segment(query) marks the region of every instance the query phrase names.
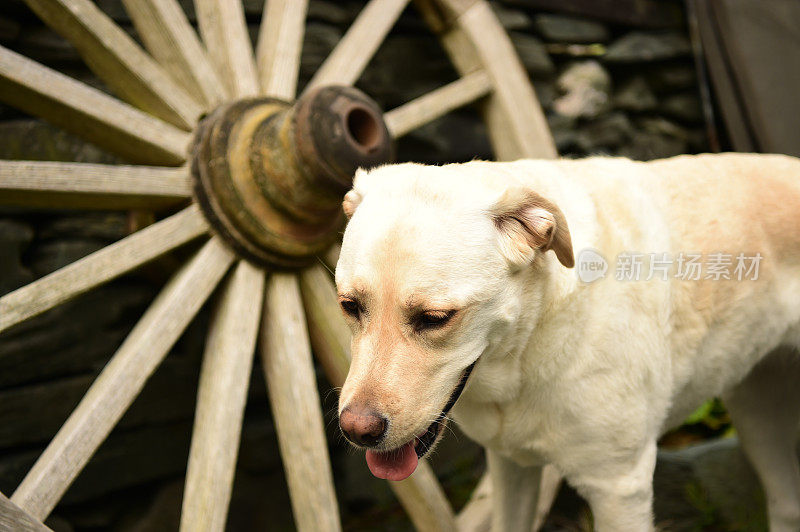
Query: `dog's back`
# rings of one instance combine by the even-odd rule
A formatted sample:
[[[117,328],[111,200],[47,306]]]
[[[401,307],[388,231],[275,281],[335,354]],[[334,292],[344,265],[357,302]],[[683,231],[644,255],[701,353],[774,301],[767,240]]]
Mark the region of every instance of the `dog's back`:
[[[728,153],[683,156],[648,162],[636,162],[625,159],[597,158],[557,162],[564,172],[564,178],[587,192],[594,205],[597,230],[589,239],[609,259],[619,258],[619,254],[641,254],[646,270],[652,254],[665,255],[672,265],[668,285],[656,279],[649,282],[616,282],[607,288],[612,295],[626,293],[653,316],[662,311],[665,297],[670,301],[665,333],[668,337],[674,393],[672,413],[664,428],[678,423],[704,400],[723,391],[742,379],[759,359],[780,345],[800,346],[800,159],[787,156]],[[697,275],[685,275],[686,262],[699,255]],[[567,205],[568,220],[577,217]],[[713,261],[722,274],[713,274]]]
[[[722,275],[704,271],[698,280],[673,279],[671,283],[672,319],[671,343],[676,394],[671,422],[677,423],[701,400],[710,394],[719,395],[733,383],[740,381],[762,357],[782,344],[790,343],[797,347],[797,332],[800,328],[800,171],[800,160],[788,156],[732,154],[685,156],[653,162],[646,165],[654,174],[655,196],[669,225],[672,256],[702,252],[705,266],[712,260],[718,261]]]

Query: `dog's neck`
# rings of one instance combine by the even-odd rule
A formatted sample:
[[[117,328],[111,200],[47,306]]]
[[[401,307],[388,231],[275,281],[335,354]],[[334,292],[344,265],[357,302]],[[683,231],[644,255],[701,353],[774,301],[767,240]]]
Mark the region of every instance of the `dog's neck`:
[[[563,309],[572,302],[582,287],[574,270],[563,267],[552,250],[537,257],[531,266],[517,273],[515,299],[520,303],[510,322],[499,328],[482,354],[460,399],[453,410],[455,419],[471,420],[478,411],[502,410],[504,405],[520,399],[538,381],[545,384],[553,358],[567,356],[565,339],[542,338],[542,330],[551,329],[550,322],[564,316]],[[575,253],[585,248],[596,246],[596,206],[583,184],[572,181],[568,174],[551,164],[544,165],[541,161],[519,161],[509,164],[506,169],[515,182],[521,182],[559,206],[567,219]],[[530,364],[531,358],[541,360],[541,366]],[[537,351],[536,356],[528,356],[531,350]]]
[[[538,375],[535,368],[523,367],[524,354],[532,348],[558,356],[563,345],[544,345],[536,339],[552,317],[560,315],[565,305],[569,305],[581,287],[575,271],[562,266],[553,252],[549,251],[538,256],[530,267],[517,273],[520,277],[517,284],[519,308],[512,321],[495,335],[482,355],[462,396],[462,403],[502,403],[516,399],[522,391],[523,385],[528,386],[538,377],[545,378],[545,373]],[[538,161],[521,161],[509,164],[518,169],[530,165],[532,171],[528,172],[527,184],[558,205],[566,215],[576,255],[581,249],[596,246],[596,208],[589,194],[577,183],[570,181],[566,175],[549,167],[549,172],[536,172]],[[547,363],[541,369],[546,370]]]
[[[467,403],[502,403],[514,400],[519,394],[525,381],[530,377],[529,372],[522,367],[523,355],[536,340],[537,330],[542,320],[546,320],[551,311],[550,305],[556,304],[565,292],[565,286],[569,284],[569,280],[563,278],[562,268],[553,254],[548,253],[527,270],[518,274],[522,277],[519,281],[519,307],[512,320],[502,326],[491,336],[489,344],[481,354],[469,383],[465,389],[460,402]]]

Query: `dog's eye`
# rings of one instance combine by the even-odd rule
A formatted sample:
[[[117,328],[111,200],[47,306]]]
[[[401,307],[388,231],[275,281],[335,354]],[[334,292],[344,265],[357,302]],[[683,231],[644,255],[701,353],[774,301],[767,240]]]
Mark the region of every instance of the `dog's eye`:
[[[419,331],[429,329],[435,329],[444,326],[452,317],[455,313],[455,311],[426,311],[418,315],[414,324],[415,328]]]
[[[359,318],[360,314],[360,306],[358,302],[352,299],[345,298],[341,298],[339,301],[342,309],[345,313],[357,319]]]

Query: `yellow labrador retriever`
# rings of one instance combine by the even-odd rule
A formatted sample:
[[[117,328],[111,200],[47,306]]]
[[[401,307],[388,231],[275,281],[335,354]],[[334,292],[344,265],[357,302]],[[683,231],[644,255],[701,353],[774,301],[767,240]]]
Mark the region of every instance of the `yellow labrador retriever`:
[[[677,424],[709,397],[722,395],[767,495],[772,532],[800,531],[800,469],[794,453],[800,406],[800,159],[777,155],[722,154],[678,157],[644,163],[618,158],[549,161],[479,162],[432,167],[415,164],[390,165],[359,173],[342,206],[350,218],[335,275],[341,304],[353,332],[352,365],[340,398],[340,426],[348,439],[366,450],[366,462],[374,475],[392,480],[407,478],[440,437],[449,410],[464,432],[486,448],[494,492],[493,521],[495,530],[530,531],[542,466],[551,462],[591,504],[597,531],[652,531],[652,480],[658,435]]]

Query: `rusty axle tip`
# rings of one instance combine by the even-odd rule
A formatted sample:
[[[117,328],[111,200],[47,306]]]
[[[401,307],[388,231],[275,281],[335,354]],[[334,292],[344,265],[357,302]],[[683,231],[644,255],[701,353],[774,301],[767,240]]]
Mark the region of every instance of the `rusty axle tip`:
[[[247,99],[223,105],[204,119],[198,129],[192,151],[192,171],[195,195],[213,229],[242,256],[254,262],[274,268],[297,268],[308,264],[314,256],[323,252],[335,241],[344,221],[341,205],[342,197],[351,186],[354,173],[360,167],[374,167],[393,160],[393,145],[379,108],[368,96],[351,87],[329,86],[311,91],[292,106],[287,102],[269,98]]]
[[[353,143],[355,149],[360,150],[363,155],[367,156],[381,147],[382,133],[379,128],[379,125],[369,111],[359,107],[355,107],[348,112],[346,118],[348,137]]]
[[[342,195],[351,187],[353,174],[360,167],[368,168],[383,164],[393,159],[393,144],[379,108],[373,100],[355,88],[342,86],[326,86],[312,91],[299,100],[296,105],[295,121],[296,141],[299,151],[304,159],[311,164],[313,173],[328,181],[328,185]]]

